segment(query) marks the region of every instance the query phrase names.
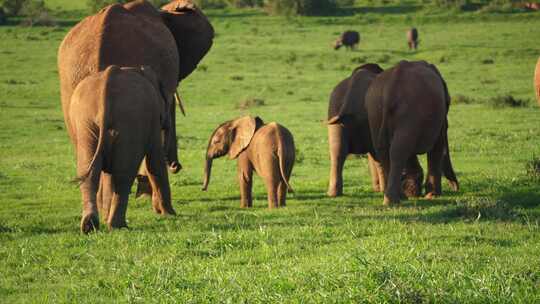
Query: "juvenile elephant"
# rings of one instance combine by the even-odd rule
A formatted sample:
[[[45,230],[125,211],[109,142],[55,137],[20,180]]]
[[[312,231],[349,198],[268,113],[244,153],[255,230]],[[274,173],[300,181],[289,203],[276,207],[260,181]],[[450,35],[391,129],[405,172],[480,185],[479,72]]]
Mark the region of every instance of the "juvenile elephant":
[[[404,168],[409,160],[419,154],[427,153],[428,163],[428,170],[425,186],[427,199],[441,194],[441,177],[444,167],[451,186],[454,190],[458,190],[458,182],[452,167],[448,147],[447,130],[448,126],[447,117],[450,101],[446,83],[435,66],[423,61],[413,62],[401,61],[396,66],[381,73],[374,79],[368,89],[365,102],[376,160],[381,163],[382,167],[380,182],[384,190],[384,205],[399,203],[401,191],[401,176]]]
[[[127,226],[125,217],[130,189],[142,161],[145,156],[149,180],[156,190],[153,194],[153,206],[156,212],[164,214],[175,214],[172,204],[161,136],[163,118],[167,113],[166,102],[161,95],[155,75],[149,67],[141,68],[120,68],[116,66],[110,66],[104,71],[87,76],[75,89],[70,102],[70,128],[76,144],[77,173],[81,191],[83,211],[80,229],[85,234],[99,227],[98,207],[110,229]],[[98,192],[100,181],[102,186]]]
[[[158,10],[145,0],[137,0],[124,4],[115,4],[105,7],[96,14],[85,18],[69,31],[62,42],[58,52],[58,61],[62,106],[67,130],[74,145],[77,145],[71,128],[70,117],[71,96],[76,86],[91,73],[102,71],[111,65],[128,66],[150,66],[155,72],[168,104],[168,123],[164,128],[167,145],[166,157],[171,173],[177,173],[181,167],[177,153],[175,105],[173,96],[180,100],[176,91],[179,82],[191,73],[209,50],[213,42],[214,30],[207,18],[191,0],[175,0]]]
[[[241,208],[252,207],[252,175],[254,169],[262,178],[267,188],[268,202],[269,208],[282,207],[286,205],[286,191],[293,191],[288,182],[292,171],[295,159],[295,147],[292,134],[284,127],[274,122],[266,124],[258,117],[246,116],[222,123],[211,135],[206,154],[206,161],[203,191],[207,189],[209,183],[213,159],[228,154],[230,159],[238,159],[238,174],[241,196]]]

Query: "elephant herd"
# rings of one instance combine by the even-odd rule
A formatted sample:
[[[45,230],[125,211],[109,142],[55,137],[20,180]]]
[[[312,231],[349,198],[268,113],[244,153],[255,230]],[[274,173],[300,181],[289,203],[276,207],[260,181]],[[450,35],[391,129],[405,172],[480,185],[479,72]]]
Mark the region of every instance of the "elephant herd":
[[[207,18],[191,0],[175,0],[158,9],[145,0],[137,0],[124,4],[113,4],[82,20],[66,35],[59,49],[58,58],[62,106],[67,131],[75,149],[78,179],[82,200],[81,232],[86,233],[99,229],[99,213],[110,229],[126,227],[126,213],[129,193],[134,180],[140,175],[139,186],[146,181],[154,212],[163,215],[175,215],[167,172],[177,173],[181,167],[177,154],[175,103],[182,104],[177,88],[183,79],[190,75],[212,46],[215,31]],[[384,205],[398,204],[403,197],[420,196],[424,173],[416,155],[427,153],[428,167],[425,183],[425,196],[431,198],[441,194],[441,176],[445,176],[453,190],[458,191],[459,184],[453,169],[448,148],[447,121],[450,99],[445,81],[435,66],[423,61],[413,62],[402,61],[386,71],[376,64],[365,64],[355,69],[350,76],[339,83],[331,93],[328,114],[328,135],[331,165],[328,195],[334,197],[343,193],[343,165],[348,154],[367,154],[374,190],[384,193]],[[259,117],[245,116],[225,122],[215,129],[208,142],[203,190],[209,186],[213,159],[226,155],[238,161],[238,174],[242,207],[252,207],[252,176],[254,171],[263,179],[267,189],[269,208],[285,206],[286,193],[293,191],[289,181],[294,164],[296,150],[292,133],[283,126],[274,122],[266,123]]]

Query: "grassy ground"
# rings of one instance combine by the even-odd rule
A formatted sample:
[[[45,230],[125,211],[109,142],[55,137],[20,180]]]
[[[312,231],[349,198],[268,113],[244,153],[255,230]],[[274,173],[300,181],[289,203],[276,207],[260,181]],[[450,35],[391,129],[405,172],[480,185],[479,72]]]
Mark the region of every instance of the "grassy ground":
[[[61,114],[56,59],[57,46],[71,26],[25,28],[14,26],[0,27],[0,286],[0,302],[179,302],[311,302],[332,303],[355,302],[478,302],[540,303],[540,201],[539,182],[526,175],[525,164],[539,154],[540,111],[533,101],[532,79],[537,58],[540,21],[538,14],[496,15],[445,15],[440,18],[400,11],[366,12],[343,17],[284,18],[264,16],[258,11],[209,11],[217,33],[214,46],[197,71],[181,85],[189,116],[179,118],[180,156],[185,170],[171,177],[174,205],[179,215],[173,218],[160,218],[151,212],[150,201],[131,199],[128,212],[130,230],[80,235],[78,231],[80,212],[80,193],[69,181],[75,176],[75,162]],[[325,197],[329,167],[325,121],[329,92],[361,62],[377,62],[387,68],[402,59],[424,59],[436,64],[446,79],[452,96],[462,95],[475,101],[469,104],[455,103],[449,111],[449,135],[453,160],[463,189],[458,193],[448,193],[432,201],[410,200],[395,208],[382,208],[382,195],[371,192],[365,158],[351,158],[346,165],[344,196],[335,200]],[[256,178],[254,209],[240,210],[235,162],[220,159],[214,163],[213,178],[208,192],[201,192],[204,150],[211,131],[223,121],[248,113],[282,123],[292,131],[299,151],[291,182],[296,191],[285,209],[267,211],[264,185]],[[348,28],[360,30],[362,39],[358,52],[334,51],[329,46],[338,33]],[[494,108],[489,105],[491,97],[507,95],[531,100],[530,107]],[[412,25],[419,27],[421,43],[417,53],[406,50],[405,30]],[[264,105],[238,110],[238,105],[246,98],[264,99]],[[71,4],[77,16],[85,7]],[[63,6],[63,1],[55,0],[52,7]]]

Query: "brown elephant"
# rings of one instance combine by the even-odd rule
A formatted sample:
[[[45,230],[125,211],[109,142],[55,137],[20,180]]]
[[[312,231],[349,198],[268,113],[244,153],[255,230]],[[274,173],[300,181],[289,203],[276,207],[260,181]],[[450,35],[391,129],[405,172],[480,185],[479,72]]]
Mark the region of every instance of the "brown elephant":
[[[447,130],[448,126],[447,117],[450,103],[450,99],[445,81],[436,67],[424,61],[413,62],[401,61],[396,66],[381,73],[374,79],[369,87],[365,97],[365,102],[376,160],[381,164],[380,184],[384,186],[384,205],[399,203],[401,194],[401,178],[403,170],[408,162],[418,154],[427,153],[428,163],[428,169],[425,185],[426,197],[431,198],[441,194],[441,176],[443,172],[443,168],[452,188],[457,191],[459,185],[451,164],[448,146]]]
[[[536,65],[535,74],[535,78],[534,82],[535,86],[535,91],[538,104],[540,105],[540,58],[539,58]]]
[[[130,66],[150,66],[155,72],[169,108],[167,121],[170,122],[164,127],[167,144],[166,158],[171,172],[176,173],[181,169],[177,153],[176,126],[174,98],[179,82],[191,73],[209,50],[212,44],[214,33],[213,28],[204,14],[189,0],[175,0],[158,10],[145,0],[136,0],[123,5],[115,4],[106,7],[97,13],[82,20],[67,34],[59,48],[58,61],[61,89],[62,108],[68,132],[75,146],[77,145],[70,122],[70,106],[71,96],[77,84],[90,74],[106,69],[109,65]]]
[[[69,121],[76,146],[77,172],[82,198],[83,211],[80,228],[84,234],[99,227],[98,207],[110,229],[127,226],[125,217],[130,189],[142,161],[145,156],[150,183],[157,189],[153,192],[153,206],[157,213],[174,214],[172,206],[167,170],[161,136],[163,119],[167,114],[167,104],[160,91],[157,79],[150,67],[138,68],[120,68],[116,66],[110,66],[104,71],[87,76],[76,88],[71,96]]]
[[[293,191],[288,182],[292,171],[295,159],[295,147],[292,134],[284,127],[274,122],[266,124],[258,117],[246,116],[222,123],[211,135],[206,154],[206,161],[203,191],[207,189],[209,183],[213,159],[228,154],[230,159],[238,159],[238,174],[241,196],[241,208],[252,207],[252,175],[254,170],[262,177],[267,189],[269,208],[284,207],[286,203],[286,190]]]

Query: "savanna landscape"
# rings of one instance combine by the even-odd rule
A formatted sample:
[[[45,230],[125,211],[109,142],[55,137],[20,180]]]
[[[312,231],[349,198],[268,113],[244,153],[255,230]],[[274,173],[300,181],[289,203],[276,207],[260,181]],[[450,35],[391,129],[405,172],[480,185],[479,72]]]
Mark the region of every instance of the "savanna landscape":
[[[540,50],[540,12],[493,10],[459,11],[430,6],[424,1],[358,1],[333,13],[320,16],[278,16],[259,8],[207,8],[203,9],[216,31],[213,46],[194,72],[178,88],[185,103],[186,117],[177,112],[178,152],[183,170],[169,175],[175,216],[158,216],[152,210],[150,199],[130,197],[127,215],[129,229],[107,231],[106,226],[88,235],[80,234],[81,198],[76,182],[75,156],[63,119],[57,63],[58,46],[69,30],[89,13],[86,1],[46,0],[52,24],[27,26],[23,17],[14,17],[0,28],[0,303],[98,303],[540,303],[540,113],[532,81]],[[330,167],[326,124],[329,96],[332,89],[362,63],[377,63],[386,70],[402,60],[425,60],[436,65],[446,81],[452,101],[448,115],[448,140],[461,190],[452,193],[444,180],[442,196],[433,199],[411,198],[394,207],[382,206],[383,195],[372,191],[366,157],[351,155],[345,164],[343,197],[331,198],[326,195]],[[285,125],[294,136],[297,157],[290,182],[296,193],[287,194],[287,207],[269,210],[264,184],[255,176],[253,208],[241,208],[235,161],[215,160],[209,190],[201,192],[205,154],[210,134],[222,122],[248,114]],[[333,50],[332,43],[344,30],[360,31],[361,40],[356,50]],[[409,51],[405,32],[414,25],[419,31],[420,43],[417,51]],[[425,170],[425,155],[419,157]]]

